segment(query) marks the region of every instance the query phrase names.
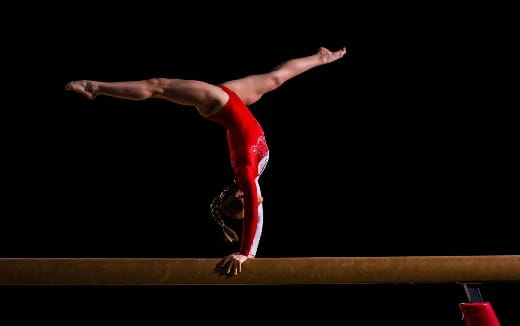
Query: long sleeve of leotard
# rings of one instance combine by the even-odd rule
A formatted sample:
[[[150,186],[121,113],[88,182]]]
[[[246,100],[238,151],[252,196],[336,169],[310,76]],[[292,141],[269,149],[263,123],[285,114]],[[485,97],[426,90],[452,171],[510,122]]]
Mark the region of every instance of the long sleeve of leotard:
[[[256,178],[256,170],[253,166],[249,165],[237,169],[236,180],[244,194],[244,217],[242,229],[242,234],[240,248],[240,254],[247,256],[255,256],[261,235],[263,223],[263,219],[262,204],[259,205],[259,187]]]

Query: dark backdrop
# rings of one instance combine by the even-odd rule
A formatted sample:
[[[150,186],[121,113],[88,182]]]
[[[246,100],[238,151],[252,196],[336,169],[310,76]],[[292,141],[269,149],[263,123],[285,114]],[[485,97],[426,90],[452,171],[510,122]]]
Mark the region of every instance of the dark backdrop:
[[[232,180],[223,128],[200,117],[193,108],[153,99],[138,103],[100,96],[94,102],[62,89],[67,81],[79,79],[114,81],[165,77],[195,79],[216,83],[269,70],[284,60],[313,53],[320,45],[336,49],[345,45],[349,53],[340,61],[314,69],[291,80],[250,107],[264,128],[270,151],[270,162],[260,181],[264,198],[265,221],[257,257],[518,254],[520,249],[512,226],[517,210],[507,186],[512,180],[513,156],[508,129],[491,109],[459,89],[466,89],[475,83],[463,64],[454,67],[443,39],[405,39],[384,29],[365,34],[351,21],[358,16],[335,7],[297,15],[273,10],[250,16],[206,9],[201,17],[190,9],[166,10],[144,7],[116,11],[97,8],[63,7],[61,14],[35,18],[28,14],[23,18],[32,26],[26,34],[8,38],[4,95],[5,129],[3,148],[4,207],[1,257],[220,257],[229,252],[209,214],[208,205],[221,188]],[[447,321],[459,318],[456,303],[465,300],[458,285],[451,287],[403,287],[341,288],[362,299],[370,293],[388,300],[396,294],[411,305],[413,295],[448,306]],[[12,288],[5,299],[19,309],[27,305],[35,318],[50,317],[35,310],[41,297],[52,296],[58,306],[72,296],[99,296],[105,291],[118,300],[135,290],[91,290],[73,289],[33,293],[34,300]],[[125,301],[113,310],[109,302],[94,304],[79,302],[64,316],[86,317],[84,309],[93,309],[91,316],[136,317]],[[505,296],[513,284],[485,288],[504,312],[509,306]],[[142,301],[140,316],[164,316]],[[318,310],[302,322],[315,324],[326,310]],[[354,317],[363,320],[366,307],[359,303]],[[292,317],[277,315],[263,324],[273,324]],[[339,289],[308,290],[315,297]],[[342,309],[329,302],[315,306],[336,311]],[[149,289],[151,295],[166,295],[167,289]],[[400,322],[430,313],[413,306],[421,313]],[[387,314],[374,317],[381,326]],[[432,318],[431,325],[449,323]],[[210,304],[201,303],[199,309],[208,311]],[[462,325],[460,318],[452,325]],[[303,309],[296,303],[292,309]]]

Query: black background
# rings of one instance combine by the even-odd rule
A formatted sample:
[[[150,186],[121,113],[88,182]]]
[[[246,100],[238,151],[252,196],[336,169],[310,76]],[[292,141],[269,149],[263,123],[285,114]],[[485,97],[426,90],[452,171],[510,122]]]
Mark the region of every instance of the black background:
[[[191,8],[134,7],[115,10],[67,6],[51,15],[26,14],[18,25],[28,24],[32,27],[6,39],[3,163],[4,204],[1,257],[221,257],[234,248],[225,246],[207,208],[212,199],[232,178],[223,128],[200,117],[194,109],[155,99],[139,102],[103,97],[90,101],[77,94],[63,91],[66,81],[80,79],[115,81],[166,77],[204,80],[213,84],[268,70],[284,60],[313,53],[320,45],[335,49],[345,45],[349,53],[340,61],[313,69],[289,81],[250,107],[265,129],[271,160],[260,181],[264,198],[264,228],[257,257],[449,255],[520,254],[513,218],[519,215],[510,188],[515,177],[510,122],[485,101],[474,75],[457,52],[439,37],[406,38],[389,32],[383,26],[370,33],[352,22],[358,15],[334,7],[297,14],[273,10],[231,13],[231,8],[205,8],[203,15]],[[260,315],[259,325],[325,324],[350,312],[351,318],[367,325],[462,325],[456,303],[465,301],[461,285],[395,285],[387,286],[248,288],[233,289],[211,288],[130,288],[4,289],[9,318],[50,319],[164,319],[215,320],[221,312],[251,325],[253,316]],[[511,300],[516,284],[482,285],[504,321],[514,320]],[[268,304],[256,298],[264,295],[277,298]],[[247,297],[257,304],[246,306],[240,297]],[[180,304],[172,298],[177,293],[186,299]]]

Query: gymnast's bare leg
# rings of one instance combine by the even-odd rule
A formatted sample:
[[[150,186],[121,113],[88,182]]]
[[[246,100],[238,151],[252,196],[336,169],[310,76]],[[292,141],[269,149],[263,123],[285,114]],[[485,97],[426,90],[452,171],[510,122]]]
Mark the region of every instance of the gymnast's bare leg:
[[[151,98],[161,98],[178,104],[192,106],[196,107],[203,116],[209,115],[223,106],[228,99],[228,95],[218,87],[201,81],[165,78],[153,78],[148,80],[112,82],[107,82],[88,80],[81,80],[69,82],[65,86],[66,90],[74,91],[83,95],[87,98],[93,100],[99,95],[103,95],[118,98],[136,101],[140,101]]]

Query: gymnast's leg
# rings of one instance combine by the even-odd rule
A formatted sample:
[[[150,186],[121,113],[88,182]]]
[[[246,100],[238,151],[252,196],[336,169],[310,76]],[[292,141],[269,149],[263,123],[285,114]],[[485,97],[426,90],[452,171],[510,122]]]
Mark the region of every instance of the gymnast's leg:
[[[287,60],[278,65],[269,72],[261,74],[256,74],[223,83],[223,85],[228,87],[238,95],[247,106],[257,101],[266,93],[274,90],[290,79],[295,77],[313,68],[333,62],[343,57],[346,53],[345,47],[335,51],[331,51],[324,47],[320,47],[314,54],[302,57],[295,58]]]
[[[216,86],[202,81],[192,80],[161,78],[152,78],[152,79],[132,81],[107,82],[90,80],[83,80],[71,81],[64,86],[66,90],[76,92],[91,100],[95,99],[99,95],[103,95],[128,100],[139,101],[151,98],[158,98],[167,100],[182,105],[195,106],[202,115],[207,116],[217,111],[228,101],[228,96],[223,90]]]

